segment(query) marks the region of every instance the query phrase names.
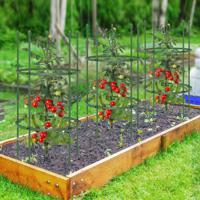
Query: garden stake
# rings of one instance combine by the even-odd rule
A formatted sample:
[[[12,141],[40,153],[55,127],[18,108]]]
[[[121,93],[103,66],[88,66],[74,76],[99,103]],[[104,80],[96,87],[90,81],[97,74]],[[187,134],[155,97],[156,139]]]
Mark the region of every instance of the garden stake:
[[[147,110],[147,94],[146,90],[147,84],[147,75],[146,77],[147,73],[147,69],[146,66],[147,68],[146,63],[147,58],[146,49],[146,19],[144,22],[144,99],[145,103],[144,108],[145,106],[145,113]]]
[[[190,26],[188,23],[188,84],[190,87]],[[189,107],[188,108],[190,112],[190,88],[188,91],[188,101]]]
[[[30,163],[31,151],[31,128],[30,130],[31,124],[31,33],[32,32],[28,31],[28,73],[29,71],[28,76],[28,102],[29,100],[28,105],[28,160]]]
[[[17,136],[16,149],[18,160],[19,158],[19,34],[18,30],[16,34],[16,38],[17,54],[17,119],[16,123],[17,127]]]
[[[70,128],[71,124],[71,74],[70,72],[72,60],[71,62],[71,41],[72,37],[71,39],[72,35],[71,37],[71,31],[69,31],[69,37],[68,35],[69,39],[69,73],[68,77],[69,81],[68,94],[68,124]],[[71,169],[71,137],[70,130],[68,130],[69,137],[68,142],[68,163],[67,161],[69,168],[69,173]]]
[[[133,54],[133,26],[131,23],[130,34],[130,89],[131,105],[131,137],[133,134],[133,58],[132,60]]]
[[[78,131],[79,121],[79,95],[78,91],[79,87],[79,58],[78,60],[79,56],[79,34],[78,31],[76,36],[77,38],[76,50],[77,48],[77,62],[76,60],[77,64],[76,69],[77,70],[76,77],[76,83],[77,93],[76,108],[76,117],[77,121],[76,126],[76,130],[77,138],[76,136],[77,144],[77,154],[79,157],[79,135]]]
[[[154,67],[155,63],[155,28],[153,25],[153,33],[152,37],[153,45],[153,58],[152,63],[153,61],[152,65],[153,75],[153,95],[152,93],[153,97],[152,105],[153,117],[154,120],[155,116],[155,75],[154,70],[155,72],[155,65]]]
[[[137,89],[137,98],[136,113],[136,127],[137,131],[139,127],[139,75],[140,77],[139,72],[139,52],[140,48],[139,33],[139,28],[137,25],[137,81],[136,85]]]
[[[89,97],[89,76],[88,72],[89,74],[88,65],[88,55],[89,57],[88,53],[89,53],[88,51],[89,47],[89,43],[88,34],[89,36],[88,23],[86,26],[86,86],[87,90],[86,97],[86,108],[87,124],[87,129],[88,127],[88,121],[89,111],[88,107]]]
[[[99,118],[98,113],[99,112],[98,109],[99,103],[98,98],[99,100],[99,94],[98,89],[99,89],[98,85],[99,81],[98,83],[99,77],[99,69],[98,56],[99,52],[98,43],[99,42],[98,39],[98,25],[96,25],[96,31],[97,29],[96,34],[96,41],[95,45],[96,51],[96,59],[97,57],[96,62],[96,136],[98,136],[98,122]]]
[[[185,81],[185,63],[184,61],[185,57],[184,59],[185,44],[184,45],[185,41],[185,29],[184,31],[185,27],[185,23],[183,23],[183,27],[182,38],[182,50],[183,48],[182,55],[182,89],[183,91],[182,96],[183,94],[182,99],[182,104],[183,102],[182,111],[182,117],[184,120],[185,114],[185,105],[184,107],[185,101],[184,97],[185,91],[185,86],[184,88],[185,84],[184,85]]]

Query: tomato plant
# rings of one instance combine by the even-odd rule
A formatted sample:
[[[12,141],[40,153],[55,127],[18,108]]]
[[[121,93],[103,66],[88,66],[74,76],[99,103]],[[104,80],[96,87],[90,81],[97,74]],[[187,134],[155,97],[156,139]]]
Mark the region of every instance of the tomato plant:
[[[130,83],[130,67],[127,63],[127,57],[123,56],[124,48],[120,44],[117,39],[118,35],[115,27],[112,27],[111,30],[104,30],[102,39],[100,39],[98,44],[102,51],[102,58],[104,58],[104,66],[100,74],[101,77],[98,81],[94,81],[92,86],[93,90],[93,94],[94,100],[96,97],[96,90],[98,86],[98,100],[100,105],[98,109],[100,110],[98,114],[101,120],[107,120],[111,123],[116,119],[125,119],[130,116],[130,97],[129,95],[130,91],[129,87]]]
[[[155,58],[150,64],[150,68],[149,75],[150,81],[148,87],[153,90],[148,90],[155,94],[155,102],[160,104],[164,104],[167,110],[169,104],[183,103],[183,98],[182,94],[188,90],[190,86],[183,84],[182,79],[184,75],[185,71],[184,66],[178,62],[179,57],[182,52],[179,48],[176,47],[176,42],[173,38],[170,33],[170,28],[168,24],[166,27],[162,27],[160,35],[155,35],[155,39],[156,45],[153,53]],[[154,86],[154,92],[153,88]]]
[[[55,144],[66,144],[68,141],[72,143],[69,133],[70,129],[75,123],[73,119],[68,116],[66,109],[66,104],[68,107],[69,99],[69,93],[70,89],[68,85],[69,80],[69,76],[77,72],[65,67],[69,64],[64,63],[63,59],[57,56],[56,53],[55,43],[54,43],[49,36],[48,40],[39,40],[38,46],[41,48],[35,53],[31,52],[35,62],[37,66],[33,66],[31,73],[39,77],[39,79],[36,87],[39,92],[35,95],[31,94],[31,97],[25,97],[24,102],[25,107],[29,107],[30,113],[31,127],[36,131],[31,135],[32,139],[33,145],[44,145],[45,151],[47,156],[48,150],[48,146]],[[28,123],[27,118],[28,120],[29,115],[25,114],[23,118],[27,124]]]

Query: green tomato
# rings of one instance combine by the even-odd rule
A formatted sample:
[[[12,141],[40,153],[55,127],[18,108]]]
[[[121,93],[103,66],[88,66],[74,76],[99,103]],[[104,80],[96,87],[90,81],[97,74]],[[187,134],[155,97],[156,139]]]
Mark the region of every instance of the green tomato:
[[[120,79],[124,79],[124,75],[119,75],[118,78]]]

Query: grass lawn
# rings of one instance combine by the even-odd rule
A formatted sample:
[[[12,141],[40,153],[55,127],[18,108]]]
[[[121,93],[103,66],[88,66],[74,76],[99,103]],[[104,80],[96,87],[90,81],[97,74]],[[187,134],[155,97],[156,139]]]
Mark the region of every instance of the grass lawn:
[[[200,145],[199,147],[200,139],[200,134],[194,134],[186,138],[183,143],[174,143],[167,151],[147,160],[144,164],[130,170],[122,175],[115,178],[107,185],[101,189],[97,190],[93,190],[82,196],[77,197],[74,199],[93,200],[95,199],[100,200],[130,200],[128,199],[140,200],[196,200],[200,199]],[[0,200],[47,200],[54,199],[31,191],[28,189],[11,183],[6,179],[0,176]]]

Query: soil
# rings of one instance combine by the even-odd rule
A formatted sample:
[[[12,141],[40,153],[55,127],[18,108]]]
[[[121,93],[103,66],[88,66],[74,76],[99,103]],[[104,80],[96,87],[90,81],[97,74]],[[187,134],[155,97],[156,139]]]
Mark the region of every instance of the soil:
[[[79,147],[79,153],[77,153],[77,129],[71,130],[71,136],[75,142],[71,146],[71,151],[69,151],[69,146],[65,145],[54,145],[49,148],[48,158],[45,158],[43,146],[38,144],[32,147],[32,154],[34,155],[31,160],[32,164],[56,173],[63,175],[76,171],[84,167],[134,144],[180,123],[196,116],[200,114],[200,110],[185,107],[184,111],[185,113],[185,118],[181,117],[184,108],[180,106],[172,106],[166,111],[162,108],[158,106],[156,108],[155,118],[146,115],[143,111],[143,107],[141,105],[138,123],[138,129],[135,121],[131,124],[124,121],[120,121],[113,123],[113,127],[111,128],[107,121],[100,121],[98,124],[98,131],[97,133],[96,122],[90,121],[81,123],[78,129]],[[10,144],[3,147],[1,153],[16,158],[16,144]],[[24,142],[20,142],[20,150],[18,159],[26,161],[28,156],[28,149]]]

